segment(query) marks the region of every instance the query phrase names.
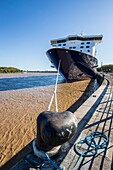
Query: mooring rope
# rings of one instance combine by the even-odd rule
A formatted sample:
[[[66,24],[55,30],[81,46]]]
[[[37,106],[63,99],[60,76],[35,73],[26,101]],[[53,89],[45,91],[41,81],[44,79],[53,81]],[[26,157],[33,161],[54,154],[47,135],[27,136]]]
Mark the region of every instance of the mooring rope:
[[[51,160],[50,158],[46,152],[42,151],[41,151],[43,155],[43,158],[41,158],[45,161],[48,161],[52,166],[53,164],[53,167],[59,170],[63,170],[64,169],[59,166],[53,161],[52,162],[52,158]]]
[[[48,153],[41,150],[38,150],[37,145],[36,147],[36,142],[34,139],[33,144],[33,149],[35,156],[37,156],[39,158],[43,160],[43,162],[42,167],[44,164],[44,162],[48,161],[53,167],[59,170],[64,170],[64,169],[57,165],[50,157]]]
[[[57,70],[56,82],[53,94],[50,101],[47,111],[50,111],[51,106],[54,98],[55,101],[55,111],[58,112],[57,99],[57,86],[59,73],[61,60],[59,60],[58,71]]]
[[[92,132],[83,139],[79,141],[74,144],[74,151],[79,155],[81,156],[78,159],[78,160],[75,165],[72,169],[73,170],[79,169],[78,168],[79,164],[81,163],[81,159],[84,157],[90,157],[96,155],[99,149],[103,149],[103,151],[105,151],[109,143],[109,138],[104,133],[100,132]],[[46,162],[47,161],[54,167],[59,170],[64,170],[64,168],[62,168],[55,163],[50,157],[49,154],[41,150],[38,150],[37,145],[36,147],[36,142],[34,139],[33,144],[33,146],[34,154],[38,157],[43,160],[42,167]],[[84,152],[81,151],[79,150],[83,147],[81,147],[82,144],[87,146],[87,150],[86,148]]]
[[[84,139],[79,141],[74,144],[74,150],[77,154],[81,155],[80,156],[73,169],[71,170],[73,170],[77,169],[80,162],[83,157],[90,157],[96,155],[99,149],[104,149],[104,151],[107,147],[109,143],[109,140],[108,135],[107,137],[104,133],[100,132],[93,132],[91,133],[84,138]],[[80,147],[77,147],[83,144],[85,144],[87,147],[87,149],[83,152],[80,151]],[[103,138],[103,142],[101,141]],[[98,140],[98,141],[95,140],[99,139]]]

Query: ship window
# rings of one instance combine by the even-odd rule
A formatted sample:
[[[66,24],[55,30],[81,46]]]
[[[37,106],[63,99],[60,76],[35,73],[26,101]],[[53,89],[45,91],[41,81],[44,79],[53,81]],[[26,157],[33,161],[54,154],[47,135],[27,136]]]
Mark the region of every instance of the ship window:
[[[67,41],[64,39],[62,40],[57,40],[57,43],[63,43]]]
[[[87,50],[87,52],[90,52],[90,50]]]
[[[69,37],[68,40],[77,40],[77,37]]]
[[[69,47],[69,49],[72,49],[72,47]]]
[[[80,50],[81,52],[83,51],[81,50]]]
[[[86,46],[86,48],[89,48],[91,46]]]
[[[81,44],[84,44],[84,42],[81,42]]]
[[[73,47],[74,50],[76,47]]]
[[[51,45],[56,44],[57,44],[57,41],[51,41]]]
[[[61,44],[58,44],[58,46],[61,46]]]
[[[87,44],[90,44],[90,42],[87,42]]]
[[[80,48],[84,48],[84,46],[80,46]]]
[[[66,44],[63,44],[64,47]]]

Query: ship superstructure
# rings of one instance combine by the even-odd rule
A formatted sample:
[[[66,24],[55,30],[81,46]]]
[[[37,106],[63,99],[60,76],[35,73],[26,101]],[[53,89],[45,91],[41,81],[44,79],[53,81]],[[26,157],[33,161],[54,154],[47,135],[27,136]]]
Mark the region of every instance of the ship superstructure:
[[[102,39],[103,36],[101,35],[93,35],[95,36],[80,34],[82,35],[71,35],[65,38],[61,39],[59,39],[51,40],[51,45],[54,47],[58,47],[72,49],[76,50],[90,54],[94,56],[96,56],[96,45],[100,43],[101,43]]]
[[[83,33],[80,35],[70,35],[65,38],[63,38],[51,40],[51,44],[53,47],[53,48],[47,51],[47,56],[48,54],[49,59],[53,65],[57,68],[59,59],[61,60],[62,66],[60,70],[62,75],[68,80],[72,79],[72,80],[80,78],[80,76],[84,75],[84,74],[92,78],[95,77],[97,71],[93,68],[97,67],[98,65],[98,61],[96,57],[96,45],[102,42],[103,35],[84,35]],[[67,67],[65,66],[63,65],[67,65]],[[83,68],[80,67],[85,67]],[[90,73],[91,70],[91,75]],[[94,69],[94,71],[92,70]],[[71,75],[70,73],[71,71]],[[66,64],[63,64],[64,63]]]

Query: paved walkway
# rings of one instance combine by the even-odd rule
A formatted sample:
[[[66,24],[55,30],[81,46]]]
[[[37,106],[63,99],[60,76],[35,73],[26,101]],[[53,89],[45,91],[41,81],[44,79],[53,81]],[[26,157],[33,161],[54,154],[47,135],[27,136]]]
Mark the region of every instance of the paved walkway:
[[[113,86],[112,81],[111,81],[109,86],[103,92],[101,96],[100,95],[101,98],[94,112],[88,115],[86,111],[89,104],[91,104],[91,103],[93,99],[89,98],[83,106],[75,112],[75,114],[78,118],[81,111],[85,112],[87,116],[83,117],[82,122],[81,124],[79,121],[79,126],[81,129],[80,125],[84,127],[78,139],[77,138],[78,141],[82,139],[84,139],[84,137],[94,131],[98,131],[103,133],[109,137],[109,140],[110,142],[106,150],[105,151],[101,150],[94,156],[92,157],[87,157],[83,158],[80,160],[76,169],[83,170],[113,170]],[[79,157],[79,155],[74,152],[74,150],[73,145],[72,147],[61,164],[62,167],[65,167],[66,170],[74,170],[74,168]],[[92,95],[93,98],[96,98],[99,92],[97,92]],[[82,151],[87,148],[85,148],[81,146],[80,150]],[[85,126],[83,125],[84,123],[85,120],[87,122]]]

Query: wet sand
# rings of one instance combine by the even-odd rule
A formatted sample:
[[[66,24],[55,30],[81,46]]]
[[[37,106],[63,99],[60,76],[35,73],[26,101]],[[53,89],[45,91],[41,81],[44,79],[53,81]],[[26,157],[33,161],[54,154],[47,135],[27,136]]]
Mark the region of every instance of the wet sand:
[[[54,90],[54,86],[47,86],[45,87],[41,87],[24,89],[20,90],[2,91],[0,93],[0,129],[1,127],[0,136],[0,148],[1,152],[0,155],[1,159],[0,161],[0,165],[2,165],[6,162],[31,141],[35,137],[36,131],[36,119],[38,115],[38,114],[47,109]],[[85,81],[80,81],[72,83],[59,84],[58,87],[57,93],[58,99],[58,110],[61,111],[65,111],[82,95],[90,81],[91,80],[83,80]],[[52,110],[54,110],[54,102],[51,109]]]

